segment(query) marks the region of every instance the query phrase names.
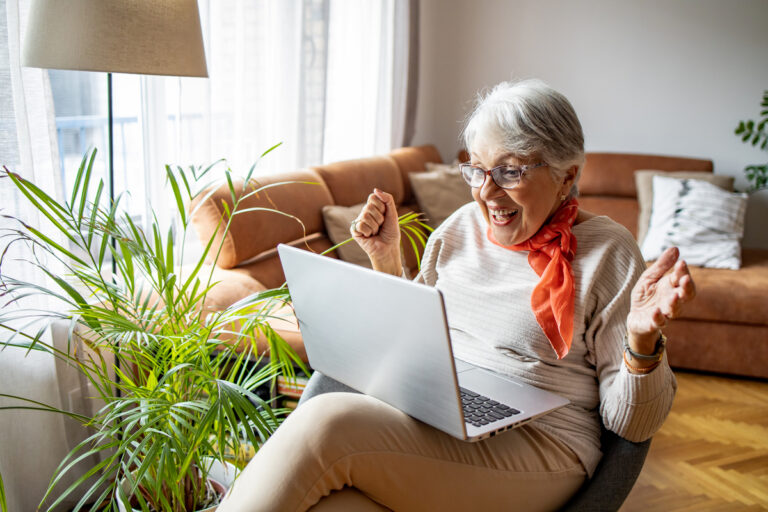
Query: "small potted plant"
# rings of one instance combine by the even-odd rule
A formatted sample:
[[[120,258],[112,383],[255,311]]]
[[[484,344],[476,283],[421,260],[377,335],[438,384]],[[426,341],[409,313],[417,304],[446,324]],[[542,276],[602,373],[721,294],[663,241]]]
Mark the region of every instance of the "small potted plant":
[[[234,468],[224,469],[227,454],[241,454],[245,444],[257,447],[280,425],[285,411],[271,408],[269,396],[261,397],[257,390],[273,383],[278,374],[293,378],[295,366],[307,370],[297,355],[268,323],[278,307],[289,301],[287,288],[274,289],[252,295],[222,310],[211,310],[205,305],[208,293],[215,283],[204,259],[220,250],[211,238],[185,273],[179,272],[185,250],[175,246],[176,232],[162,230],[155,219],[147,233],[129,215],[121,211],[119,198],[112,205],[104,196],[104,184],[92,179],[95,149],[84,156],[69,200],[60,202],[37,186],[4,168],[0,179],[12,186],[49,221],[55,234],[11,216],[18,226],[3,234],[14,242],[30,244],[34,258],[30,263],[46,275],[49,284],[41,285],[0,275],[0,296],[5,304],[27,294],[44,294],[64,302],[64,310],[35,313],[39,322],[69,322],[69,339],[65,351],[44,340],[42,328],[30,334],[17,325],[31,313],[11,308],[0,309],[0,348],[11,346],[47,352],[83,373],[94,393],[94,414],[83,415],[57,409],[19,397],[19,408],[61,412],[78,420],[88,432],[86,439],[72,450],[54,473],[44,500],[52,510],[75,491],[82,496],[74,509],[124,510],[191,512],[217,505],[219,497],[209,477],[218,472],[234,476]],[[214,165],[204,168],[165,167],[183,236],[195,212],[187,212],[188,203],[211,188]],[[253,167],[243,181],[250,189],[236,192],[229,169],[224,172],[235,202],[223,221],[226,231],[242,200],[261,191],[252,179]],[[61,490],[57,484],[76,462],[87,459],[99,461],[71,487]],[[257,339],[267,340],[270,358],[258,350]],[[62,273],[50,270],[50,260],[64,269]]]

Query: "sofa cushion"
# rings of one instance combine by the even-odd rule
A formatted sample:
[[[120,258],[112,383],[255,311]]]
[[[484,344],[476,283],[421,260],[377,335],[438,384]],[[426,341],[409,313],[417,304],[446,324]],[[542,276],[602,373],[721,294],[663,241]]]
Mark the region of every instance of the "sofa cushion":
[[[668,247],[675,246],[679,248],[681,257],[690,264],[704,267],[738,269],[740,265],[741,254],[740,241],[743,235],[747,195],[731,193],[703,180],[679,179],[656,175],[653,179],[653,206],[648,232],[642,245],[642,253],[646,260],[655,260]]]
[[[466,203],[473,201],[471,189],[463,179],[457,165],[426,163],[428,172],[411,174],[411,181],[412,189],[421,210],[426,216],[428,224],[434,228],[438,226],[455,211]]]
[[[693,171],[712,172],[713,164],[711,160],[637,154],[609,153],[587,153],[585,164],[582,170],[578,186],[581,195],[615,196],[635,198],[636,194],[634,171],[638,169],[655,169],[663,171],[674,171],[685,169]]]
[[[719,372],[768,379],[768,326],[762,325],[740,324],[701,320],[676,319],[663,329],[668,338],[667,349],[669,364],[674,368],[686,368],[709,372]],[[702,396],[702,404],[706,403],[706,398]]]
[[[248,269],[225,269],[203,265],[198,274],[203,281],[207,281],[207,276],[212,275],[212,283],[216,283],[208,292],[204,305],[205,310],[211,312],[220,311],[252,294],[266,290],[267,286],[253,278]],[[268,323],[296,352],[303,361],[307,363],[307,358],[297,321],[290,305],[275,303],[274,308],[270,313]],[[268,353],[269,345],[267,338],[261,333],[257,333],[256,340],[259,353]],[[217,339],[225,343],[230,343],[235,335],[221,334]],[[192,272],[192,267],[181,268],[182,277]],[[233,332],[237,332],[240,326],[233,326]],[[246,347],[240,346],[238,352]]]
[[[330,241],[334,246],[350,238],[349,228],[351,223],[359,214],[363,207],[363,203],[349,207],[344,207],[336,205],[323,207],[323,212]],[[371,269],[371,264],[369,258],[356,242],[352,241],[338,247],[335,251],[340,259],[366,267]],[[415,276],[418,271],[418,263],[424,249],[417,241],[418,256],[409,240],[403,235],[401,239],[401,253],[405,269],[410,276]],[[398,216],[419,211],[413,204],[398,205]]]
[[[426,163],[430,162],[437,163],[443,163],[438,150],[432,145],[423,145],[424,146],[398,148],[392,151],[389,155],[396,163],[401,173],[402,179],[404,185],[403,202],[409,202],[412,198],[412,192],[410,180],[410,174],[426,171]]]
[[[268,289],[264,285],[248,273],[234,269],[223,269],[217,266],[203,265],[198,274],[203,284],[207,284],[207,278],[211,275],[211,284],[216,284],[208,291],[204,305],[207,310],[218,311],[226,308],[247,296]],[[192,269],[187,267],[181,269],[181,277],[185,278]]]
[[[216,237],[208,262],[214,258],[218,245],[223,243],[217,264],[221,268],[232,268],[285,241],[295,240],[316,232],[323,231],[322,206],[333,203],[333,198],[318,174],[310,170],[303,170],[259,177],[253,180],[244,193],[242,180],[234,180],[234,188],[240,195],[263,189],[241,201],[240,210],[250,210],[235,216],[226,237],[222,237],[226,220],[225,202],[230,210],[233,204],[229,188],[226,184],[219,186],[210,196],[202,195],[189,206],[193,214],[192,221],[201,240],[206,242],[212,235]],[[273,209],[283,213],[270,212],[265,209]]]
[[[718,175],[707,172],[683,171],[676,171],[672,172],[655,170],[637,170],[635,173],[635,181],[639,206],[639,213],[637,223],[638,227],[637,236],[638,243],[642,244],[648,229],[651,214],[653,197],[653,189],[652,182],[653,176],[660,175],[673,178],[680,178],[697,179],[709,182],[727,191],[733,191],[734,177],[730,176]]]
[[[582,196],[578,198],[580,208],[593,213],[607,216],[626,227],[636,237],[637,229],[638,203],[635,199],[620,197]]]
[[[294,350],[301,359],[306,363],[308,360],[301,333],[292,305],[285,304],[280,307],[270,312],[269,324]],[[260,353],[268,353],[269,344],[265,336],[259,335],[257,338],[257,345]]]
[[[269,312],[269,316],[268,323],[293,349],[301,360],[306,363],[308,361],[301,334],[292,306],[286,304],[280,305],[275,303],[275,308]],[[258,353],[268,355],[269,353],[269,342],[266,336],[262,332],[258,332],[255,336]],[[222,333],[216,340],[226,343],[232,343],[235,336],[234,334]],[[241,322],[235,322],[232,329],[233,333],[239,331]],[[241,343],[237,348],[238,352],[246,349],[247,343]]]
[[[243,263],[232,271],[242,272],[249,275],[258,276],[258,280],[268,288],[275,288],[280,286],[285,283],[285,279],[281,263],[278,254],[276,246],[270,249]],[[315,233],[306,237],[290,241],[281,242],[294,247],[299,247],[320,254],[332,247],[331,241],[322,233]],[[337,256],[335,251],[331,251],[328,255],[335,258]]]
[[[742,249],[742,267],[737,271],[725,269],[714,269],[691,266],[690,272],[696,286],[697,294],[694,300],[687,304],[683,310],[681,317],[686,319],[715,322],[734,323],[768,326],[768,301],[765,294],[768,289],[768,250],[756,249]]]
[[[357,218],[365,204],[363,203],[351,206],[329,205],[323,207],[322,212],[325,221],[325,225],[328,236],[333,244],[336,245],[343,242],[351,237],[350,230],[350,226],[352,221]],[[367,255],[359,245],[353,240],[335,249],[338,255],[341,260],[359,265],[368,268],[373,268]]]
[[[313,168],[323,179],[333,197],[334,203],[343,206],[352,206],[366,201],[369,194],[373,192],[373,188],[378,188],[393,195],[396,204],[403,202],[404,188],[401,173],[395,160],[387,156],[377,156],[328,164]],[[318,208],[318,216],[321,208]]]

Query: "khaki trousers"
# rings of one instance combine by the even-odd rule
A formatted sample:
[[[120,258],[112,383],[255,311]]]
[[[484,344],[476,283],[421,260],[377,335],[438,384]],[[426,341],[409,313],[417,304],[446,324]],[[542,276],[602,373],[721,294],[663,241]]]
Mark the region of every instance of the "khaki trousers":
[[[333,510],[378,511],[390,509],[397,512],[432,511],[557,510],[579,489],[586,477],[583,467],[570,449],[551,435],[530,424],[483,441],[471,443],[458,440],[427,425],[374,398],[353,393],[328,393],[312,398],[298,408],[263,446],[236,481],[217,512],[305,511],[317,504],[313,511]]]

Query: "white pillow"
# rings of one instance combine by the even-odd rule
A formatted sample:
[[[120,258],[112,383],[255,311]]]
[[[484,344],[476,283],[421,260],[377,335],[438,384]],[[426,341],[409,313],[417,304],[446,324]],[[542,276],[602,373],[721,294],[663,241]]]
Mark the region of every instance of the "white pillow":
[[[666,248],[677,245],[682,258],[689,264],[703,267],[737,269],[741,267],[741,252],[740,241],[743,235],[747,195],[727,192],[710,183],[693,179],[679,179],[654,175],[652,209],[648,232],[642,244],[642,253],[646,261],[657,259]]]
[[[709,182],[729,192],[733,192],[734,176],[717,175],[710,172],[680,171],[636,170],[634,173],[639,207],[637,239],[639,244],[643,242],[647,232],[652,208],[653,193],[652,184],[653,175],[661,175],[667,177],[682,179],[697,179]]]

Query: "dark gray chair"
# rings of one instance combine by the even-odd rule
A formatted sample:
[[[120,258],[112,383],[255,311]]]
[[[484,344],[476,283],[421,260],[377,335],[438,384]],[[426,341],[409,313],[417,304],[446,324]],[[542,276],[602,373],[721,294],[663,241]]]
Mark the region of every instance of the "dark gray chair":
[[[640,443],[633,443],[603,428],[601,438],[601,448],[603,456],[593,475],[561,510],[565,512],[615,512],[620,508],[633,487],[641,471],[651,443],[650,439]],[[309,382],[300,400],[299,404],[316,395],[332,392],[358,392],[353,389],[316,371]]]
[[[574,497],[561,510],[565,512],[615,512],[621,507],[634,485],[641,471],[651,443],[651,439],[638,443],[633,443],[603,428],[601,438],[601,448],[603,456],[592,477],[588,479]]]

